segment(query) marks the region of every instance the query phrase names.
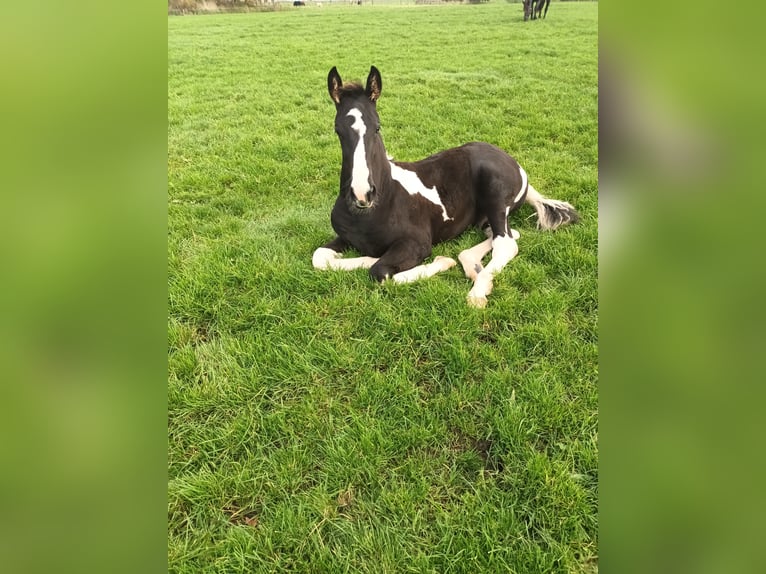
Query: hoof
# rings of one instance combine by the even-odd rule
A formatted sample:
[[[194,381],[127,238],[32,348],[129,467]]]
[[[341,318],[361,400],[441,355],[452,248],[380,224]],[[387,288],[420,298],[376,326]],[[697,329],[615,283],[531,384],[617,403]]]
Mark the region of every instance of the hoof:
[[[451,258],[443,256],[438,256],[434,258],[433,263],[439,263],[439,267],[443,270],[449,269],[457,264],[455,260]]]
[[[328,248],[320,247],[315,250],[312,257],[312,264],[314,268],[322,270],[332,269],[332,261],[341,257],[343,255]]]
[[[467,297],[467,302],[470,307],[479,308],[485,308],[487,304],[488,300],[485,296],[477,296],[469,294]]]

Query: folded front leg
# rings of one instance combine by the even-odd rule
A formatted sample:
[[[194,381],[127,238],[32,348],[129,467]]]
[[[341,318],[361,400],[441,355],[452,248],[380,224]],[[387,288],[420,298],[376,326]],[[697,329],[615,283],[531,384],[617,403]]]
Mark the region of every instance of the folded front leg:
[[[393,243],[374,265],[370,269],[370,274],[372,278],[379,282],[389,278],[395,278],[396,275],[413,269],[431,255],[431,245],[430,238],[423,238],[401,239]],[[400,276],[401,282],[406,282],[405,276]],[[418,272],[413,272],[411,277],[415,278]]]
[[[312,260],[313,266],[318,269],[345,270],[352,270],[361,268],[368,269],[374,265],[379,259],[367,256],[352,258],[343,258],[342,254],[326,248],[318,248],[314,253]]]
[[[362,268],[368,269],[378,261],[378,258],[364,256],[355,258],[342,259],[342,252],[348,249],[348,244],[338,237],[332,241],[314,251],[312,258],[312,263],[315,269],[351,270]]]
[[[392,279],[397,283],[407,283],[426,278],[434,275],[439,272],[444,271],[456,265],[455,260],[444,256],[436,256],[432,263],[416,266],[411,269],[394,274]]]

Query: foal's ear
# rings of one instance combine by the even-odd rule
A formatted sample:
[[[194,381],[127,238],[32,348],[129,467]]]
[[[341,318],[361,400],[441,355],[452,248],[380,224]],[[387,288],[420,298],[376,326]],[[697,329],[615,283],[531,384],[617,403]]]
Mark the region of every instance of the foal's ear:
[[[382,82],[380,73],[375,66],[371,66],[367,80],[366,91],[366,95],[374,102],[376,102],[380,95],[382,87]]]
[[[340,103],[340,90],[342,86],[342,80],[335,66],[333,66],[328,75],[328,89],[330,97],[334,101],[336,105]]]

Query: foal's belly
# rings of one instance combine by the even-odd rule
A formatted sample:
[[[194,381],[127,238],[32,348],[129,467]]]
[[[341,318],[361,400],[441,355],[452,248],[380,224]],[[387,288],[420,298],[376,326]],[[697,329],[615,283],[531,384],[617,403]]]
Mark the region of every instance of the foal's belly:
[[[441,221],[432,226],[433,232],[433,244],[435,244],[450,240],[459,236],[469,227],[474,223],[475,215],[473,211],[455,215],[453,220],[445,222]]]

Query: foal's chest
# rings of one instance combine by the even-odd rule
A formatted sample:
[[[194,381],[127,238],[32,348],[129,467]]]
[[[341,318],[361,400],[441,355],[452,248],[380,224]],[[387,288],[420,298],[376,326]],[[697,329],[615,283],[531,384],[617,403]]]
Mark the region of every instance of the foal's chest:
[[[413,220],[412,213],[393,211],[386,206],[377,206],[365,211],[351,212],[344,202],[339,201],[333,210],[331,216],[331,224],[337,235],[364,255],[375,257],[379,257],[395,242],[402,239],[419,239],[430,243],[431,232],[428,219],[418,222]]]
[[[380,257],[394,240],[395,233],[381,220],[366,213],[356,214],[349,213],[347,209],[340,209],[336,206],[331,215],[331,224],[338,236],[364,255],[375,257]]]

